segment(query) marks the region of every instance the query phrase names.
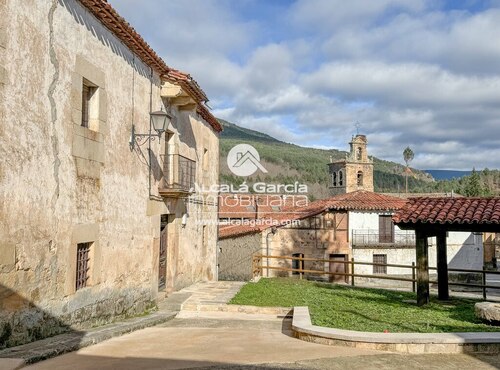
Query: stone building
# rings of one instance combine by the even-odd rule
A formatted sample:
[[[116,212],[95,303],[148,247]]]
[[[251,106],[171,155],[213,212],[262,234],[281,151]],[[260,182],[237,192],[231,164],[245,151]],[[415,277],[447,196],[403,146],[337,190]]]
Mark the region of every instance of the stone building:
[[[358,134],[351,139],[350,146],[350,153],[347,154],[345,160],[335,161],[332,160],[328,165],[329,171],[329,187],[331,195],[343,194],[359,190],[374,191],[373,180],[373,159],[369,158],[367,151],[367,139],[365,135]]]
[[[108,322],[120,316],[140,314],[151,308],[167,293],[201,280],[216,280],[217,194],[194,192],[195,183],[207,186],[217,184],[219,159],[218,134],[222,127],[204,105],[208,100],[203,91],[189,75],[170,68],[105,0],[52,0],[48,1],[0,1],[0,346],[10,346],[59,333],[68,327],[81,328]],[[152,126],[152,111],[169,124],[159,138]]]

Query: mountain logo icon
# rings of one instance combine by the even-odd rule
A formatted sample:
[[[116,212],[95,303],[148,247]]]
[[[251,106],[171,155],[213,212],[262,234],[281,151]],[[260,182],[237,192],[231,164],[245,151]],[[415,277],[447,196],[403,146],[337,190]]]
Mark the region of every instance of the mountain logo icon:
[[[229,152],[227,158],[227,162],[228,166],[232,173],[238,176],[245,177],[249,176],[253,174],[259,169],[263,174],[268,172],[265,168],[260,162],[260,156],[257,150],[252,146],[248,144],[238,144],[233,147]]]

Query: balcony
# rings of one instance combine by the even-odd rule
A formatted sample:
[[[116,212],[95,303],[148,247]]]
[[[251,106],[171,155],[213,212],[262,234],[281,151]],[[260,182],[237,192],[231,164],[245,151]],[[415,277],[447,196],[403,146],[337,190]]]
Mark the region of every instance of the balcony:
[[[364,248],[387,247],[411,248],[415,246],[415,234],[413,231],[409,232],[396,232],[392,234],[382,234],[377,230],[352,230],[352,248]]]
[[[159,185],[159,193],[162,197],[171,198],[183,198],[187,197],[194,192],[195,187],[196,169],[196,162],[178,154],[171,154],[162,156],[163,162],[163,175]]]

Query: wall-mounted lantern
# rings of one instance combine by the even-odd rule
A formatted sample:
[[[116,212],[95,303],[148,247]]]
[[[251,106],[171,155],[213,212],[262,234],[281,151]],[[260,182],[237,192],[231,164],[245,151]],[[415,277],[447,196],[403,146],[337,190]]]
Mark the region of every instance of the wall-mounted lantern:
[[[129,144],[132,151],[135,147],[136,141],[138,145],[140,145],[139,141],[143,138],[146,138],[153,141],[156,137],[161,138],[161,136],[166,130],[171,121],[172,117],[169,113],[162,110],[158,111],[152,112],[150,114],[150,121],[154,130],[155,130],[157,134],[149,133],[151,134],[139,134],[135,133],[135,127],[136,126],[132,125],[131,135]]]

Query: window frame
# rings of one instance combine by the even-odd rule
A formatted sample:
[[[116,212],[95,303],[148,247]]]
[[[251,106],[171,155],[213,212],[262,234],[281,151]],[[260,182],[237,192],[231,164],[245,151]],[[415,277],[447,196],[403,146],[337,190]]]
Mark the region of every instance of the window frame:
[[[78,291],[89,286],[91,282],[91,265],[92,249],[94,242],[83,242],[81,243],[77,243],[76,258],[75,286],[75,291]]]
[[[98,86],[87,79],[82,77],[81,107],[81,117],[80,126],[81,126],[94,131],[98,131],[98,127],[92,127],[93,114],[98,108],[97,93],[98,95]]]
[[[378,263],[387,264],[387,254],[377,254],[373,253],[372,258],[373,263]],[[387,275],[387,266],[385,266],[373,265],[373,274],[376,275]],[[382,261],[377,260],[382,258]]]

